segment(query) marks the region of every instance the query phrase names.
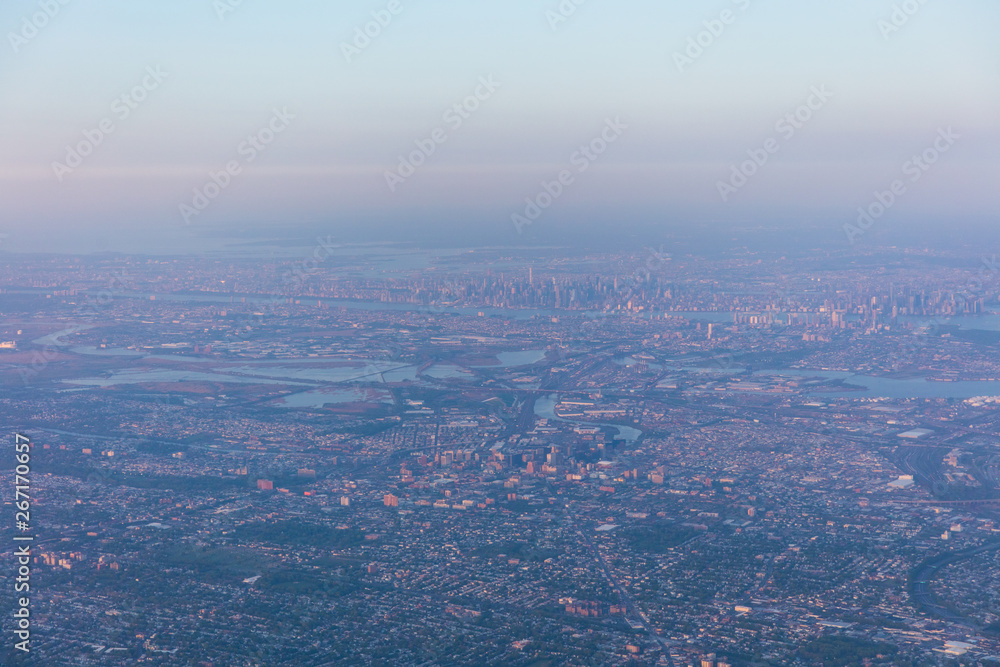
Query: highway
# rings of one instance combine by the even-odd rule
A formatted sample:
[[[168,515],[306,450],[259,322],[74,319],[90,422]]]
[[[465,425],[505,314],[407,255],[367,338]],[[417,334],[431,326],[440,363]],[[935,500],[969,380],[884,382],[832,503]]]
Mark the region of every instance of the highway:
[[[658,643],[662,648],[668,664],[672,667],[674,664],[670,656],[670,643],[658,635],[651,625],[648,618],[614,576],[610,567],[589,533],[581,526],[579,521],[572,511],[570,502],[564,505],[567,518],[572,522],[573,526],[591,551],[594,558],[609,585],[613,588],[626,608],[628,618],[638,621],[646,631],[650,638]]]
[[[936,602],[930,585],[933,580],[947,566],[967,559],[979,554],[993,550],[1000,549],[1000,542],[995,542],[986,545],[952,553],[943,558],[939,556],[925,561],[915,569],[910,579],[911,589],[915,600],[921,609],[931,614],[955,623],[971,627],[976,627],[973,623]]]

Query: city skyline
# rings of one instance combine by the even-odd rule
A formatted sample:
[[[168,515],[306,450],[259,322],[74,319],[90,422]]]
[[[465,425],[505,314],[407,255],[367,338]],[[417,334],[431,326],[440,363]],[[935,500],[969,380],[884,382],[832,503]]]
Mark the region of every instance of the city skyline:
[[[2,666],[171,664],[204,667],[923,667],[1000,665],[1000,45],[997,0],[471,0],[286,0],[12,0],[0,4],[0,406],[3,493]]]

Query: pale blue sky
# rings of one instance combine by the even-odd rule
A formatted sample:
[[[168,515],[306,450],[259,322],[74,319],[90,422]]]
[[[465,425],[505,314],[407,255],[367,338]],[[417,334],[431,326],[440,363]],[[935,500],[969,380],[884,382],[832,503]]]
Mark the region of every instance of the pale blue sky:
[[[838,220],[897,178],[905,159],[931,145],[939,128],[953,126],[962,138],[902,201],[894,214],[979,219],[996,215],[1000,103],[1000,5],[994,0],[929,0],[888,40],[877,27],[900,0],[714,0],[710,2],[588,0],[553,31],[545,12],[559,8],[559,0],[399,1],[403,11],[349,64],[339,48],[388,1],[245,0],[221,21],[211,0],[70,0],[29,40],[10,39],[39,8],[38,1],[8,0],[0,9],[0,193],[4,209],[0,223],[8,248],[37,249],[38,231],[128,229],[136,235],[189,234],[177,209],[236,153],[246,136],[267,124],[275,107],[295,113],[295,121],[195,219],[192,227],[326,222],[333,231],[363,219],[436,221],[510,233],[510,215],[568,164],[575,148],[597,136],[606,118],[621,117],[629,129],[562,196],[537,224],[572,218],[599,225],[612,215],[657,224],[802,218]],[[811,87],[825,85],[834,95],[735,196],[723,203],[716,189],[732,165],[776,133],[774,122],[806,101]],[[443,112],[473,92],[480,77],[491,75],[502,85],[402,186],[390,193],[383,174],[442,122]],[[52,166],[104,118],[113,118],[116,131],[60,183]],[[736,19],[681,73],[673,55],[728,8]],[[141,82],[150,65],[169,75],[125,120],[111,112],[114,100]]]

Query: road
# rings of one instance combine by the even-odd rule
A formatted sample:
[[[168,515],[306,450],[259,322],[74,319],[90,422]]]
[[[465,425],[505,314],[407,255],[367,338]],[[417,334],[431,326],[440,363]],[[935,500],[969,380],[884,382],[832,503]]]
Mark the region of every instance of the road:
[[[627,618],[638,620],[651,639],[657,642],[662,648],[668,663],[672,667],[674,663],[670,657],[670,643],[658,635],[652,627],[647,616],[642,611],[624,588],[613,575],[611,568],[588,532],[580,526],[580,522],[573,513],[570,502],[564,505],[567,518],[571,521],[573,526],[587,545],[599,566],[603,575],[609,584],[618,595],[628,613]]]
[[[911,587],[915,601],[924,611],[952,622],[971,627],[976,627],[969,620],[936,603],[930,585],[934,578],[947,566],[967,559],[984,552],[1000,549],[1000,541],[985,545],[945,555],[944,559],[940,556],[925,561],[914,570],[910,580]]]

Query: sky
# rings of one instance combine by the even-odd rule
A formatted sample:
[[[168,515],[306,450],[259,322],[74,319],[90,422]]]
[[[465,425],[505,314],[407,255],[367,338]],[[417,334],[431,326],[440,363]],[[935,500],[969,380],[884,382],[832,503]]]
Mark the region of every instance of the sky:
[[[336,235],[383,240],[439,237],[508,244],[645,229],[728,226],[821,227],[841,236],[912,225],[990,225],[1000,211],[1000,39],[1000,4],[993,0],[616,0],[387,0],[343,2],[324,0],[6,0],[0,8],[0,252],[190,248],[229,230],[253,228],[280,236],[305,226]]]

